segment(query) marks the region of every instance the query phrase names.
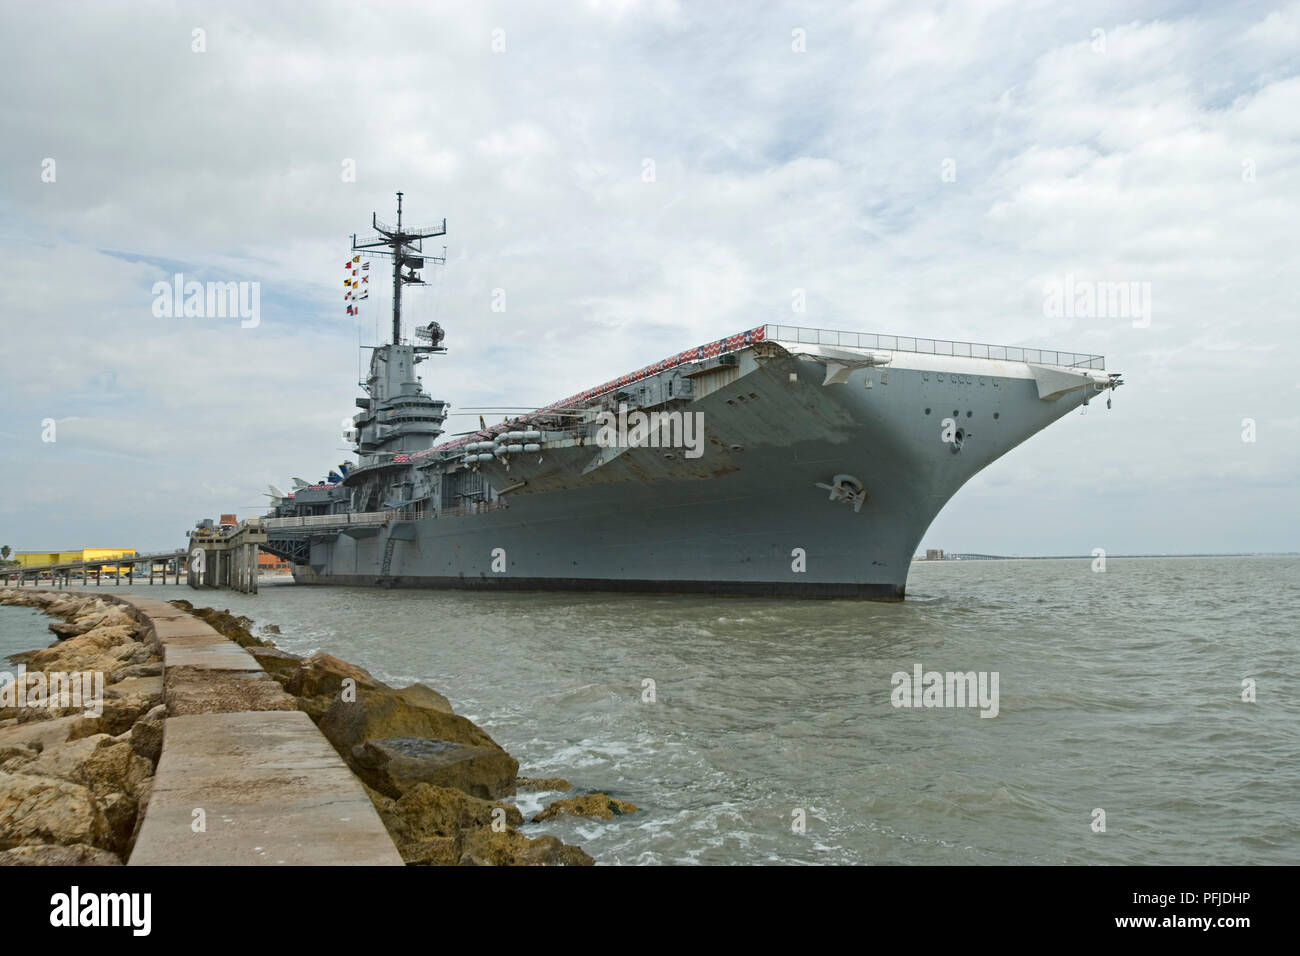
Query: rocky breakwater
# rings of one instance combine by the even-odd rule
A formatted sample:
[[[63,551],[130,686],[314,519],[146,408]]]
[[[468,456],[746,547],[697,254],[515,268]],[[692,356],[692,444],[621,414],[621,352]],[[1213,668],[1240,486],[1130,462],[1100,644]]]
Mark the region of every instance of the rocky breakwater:
[[[142,821],[162,743],[164,718],[162,665],[157,647],[148,642],[148,632],[126,607],[96,598],[40,591],[0,589],[0,603],[31,607],[58,619],[49,626],[59,641],[52,646],[11,656],[10,661],[27,669],[0,688],[0,864],[121,864],[129,854]]]
[[[531,838],[517,829],[525,823],[521,812],[507,800],[520,786],[519,764],[478,725],[455,713],[445,696],[419,683],[395,689],[358,666],[324,653],[303,657],[283,650],[250,632],[251,620],[178,602],[172,604],[198,617],[241,646],[297,701],[298,707],[312,719],[364,786],[404,861],[411,865],[590,865],[595,861],[581,849],[548,834]],[[605,810],[610,800],[602,794],[590,803]],[[631,804],[619,804],[621,812],[636,812]]]

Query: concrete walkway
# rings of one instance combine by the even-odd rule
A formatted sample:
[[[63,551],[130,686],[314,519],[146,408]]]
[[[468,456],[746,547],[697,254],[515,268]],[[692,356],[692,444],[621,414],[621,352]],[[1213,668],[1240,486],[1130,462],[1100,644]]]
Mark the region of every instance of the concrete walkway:
[[[131,607],[162,648],[166,715],[162,748],[145,817],[129,865],[404,865],[363,787],[307,715],[249,653],[201,621],[161,601],[126,593],[110,597]]]

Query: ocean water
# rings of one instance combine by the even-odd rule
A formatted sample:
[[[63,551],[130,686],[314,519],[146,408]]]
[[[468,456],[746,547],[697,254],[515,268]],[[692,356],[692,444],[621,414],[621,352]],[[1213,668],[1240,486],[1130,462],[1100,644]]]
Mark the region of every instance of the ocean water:
[[[48,628],[53,619],[35,609],[0,605],[0,686],[7,684],[14,676],[25,672],[25,666],[12,664],[7,659],[9,655],[46,646],[56,639]]]
[[[1294,557],[1108,559],[1105,573],[1092,572],[1091,559],[943,562],[914,564],[906,602],[617,595],[332,589],[266,583],[258,596],[137,585],[141,593],[230,609],[282,629],[277,644],[296,653],[324,650],[359,664],[390,683],[421,681],[437,689],[521,761],[521,775],[566,777],[577,789],[606,791],[642,809],[609,822],[565,820],[525,828],[580,843],[602,864],[1300,864],[1300,695],[1296,695],[1300,558]],[[998,715],[982,718],[978,707],[895,707],[893,675],[919,666],[925,671],[997,673]],[[14,610],[0,608],[0,643],[13,645]],[[520,794],[526,815],[556,795]],[[1256,701],[1243,702],[1243,681],[1254,681]]]

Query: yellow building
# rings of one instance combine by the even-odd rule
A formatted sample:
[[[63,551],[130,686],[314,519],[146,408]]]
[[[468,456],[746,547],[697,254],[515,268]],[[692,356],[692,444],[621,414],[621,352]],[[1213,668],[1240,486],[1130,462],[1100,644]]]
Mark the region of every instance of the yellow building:
[[[87,548],[79,551],[49,552],[15,552],[13,558],[22,567],[32,567],[56,564],[133,556],[137,553],[134,549],[117,549]],[[115,570],[109,566],[105,566],[104,571]]]
[[[135,549],[112,549],[91,548],[87,549],[83,549],[81,560],[97,560],[107,558],[115,558],[130,557],[136,555]]]
[[[17,552],[13,554],[13,559],[22,567],[40,566],[81,560],[81,551],[73,552]]]

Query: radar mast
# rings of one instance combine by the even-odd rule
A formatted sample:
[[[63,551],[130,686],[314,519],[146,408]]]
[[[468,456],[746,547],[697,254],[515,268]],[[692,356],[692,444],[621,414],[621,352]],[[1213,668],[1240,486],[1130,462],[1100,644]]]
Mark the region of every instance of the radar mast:
[[[380,256],[390,256],[393,260],[392,345],[401,345],[401,298],[403,285],[426,285],[416,270],[424,268],[427,262],[445,263],[445,246],[443,257],[425,256],[422,250],[422,239],[446,235],[446,218],[439,225],[414,228],[402,226],[402,208],[403,192],[399,191],[397,195],[397,223],[395,227],[378,220],[376,214],[372,212],[372,226],[377,235],[366,237],[360,244],[355,233],[352,237],[352,250]],[[441,328],[435,333],[436,323],[431,323],[428,329],[421,329],[419,337],[432,339],[432,350],[443,351],[439,346]]]

